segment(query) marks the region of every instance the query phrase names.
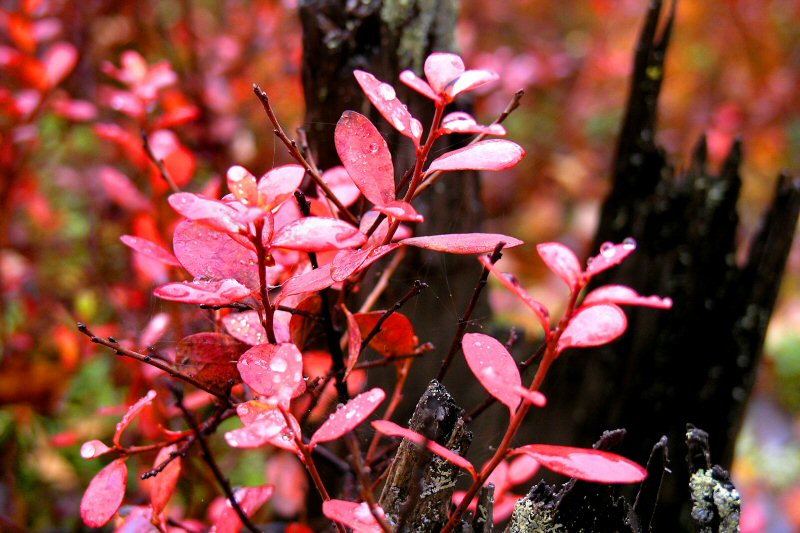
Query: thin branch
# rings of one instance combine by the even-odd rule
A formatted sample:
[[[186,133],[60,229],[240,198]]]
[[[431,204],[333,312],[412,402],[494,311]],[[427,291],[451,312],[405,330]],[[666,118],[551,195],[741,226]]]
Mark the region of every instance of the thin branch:
[[[406,255],[406,249],[401,246],[397,251],[390,263],[384,271],[376,284],[359,309],[358,313],[364,313],[373,308],[377,301],[388,286],[389,281]]]
[[[483,289],[486,285],[490,272],[488,268],[484,267],[480,277],[475,287],[471,298],[468,304],[463,316],[459,319],[457,331],[454,337],[449,350],[443,361],[436,379],[441,383],[445,376],[453,359],[459,348],[468,323]],[[504,242],[499,242],[490,257],[491,264],[496,263],[502,255],[501,251],[505,244]]]
[[[319,172],[304,156],[296,141],[289,138],[284,131],[279,122],[269,100],[267,93],[260,88],[257,84],[253,84],[253,89],[254,93],[259,99],[268,117],[274,128],[275,135],[281,140],[288,150],[290,155],[303,167],[312,179],[323,191],[328,199],[336,206],[339,211],[340,216],[344,218],[353,225],[358,226],[359,222],[347,209],[324,181]]]
[[[401,309],[406,302],[420,293],[429,287],[429,285],[419,280],[415,280],[412,285],[411,289],[390,308],[383,313],[370,332],[366,336],[363,341],[361,347],[361,355],[366,347],[380,332],[382,326],[390,316]]]
[[[166,168],[163,160],[156,157],[150,145],[148,135],[146,131],[142,129],[141,136],[143,143],[143,148],[149,158],[157,167],[161,177],[175,194],[181,191],[170,175]]]
[[[381,528],[386,533],[392,533],[392,530],[386,521],[378,506],[371,489],[371,484],[362,459],[361,452],[357,437],[352,433],[348,433],[345,439],[351,454],[352,460],[352,464],[354,468],[361,487],[360,493],[362,500],[368,504],[371,514]]]

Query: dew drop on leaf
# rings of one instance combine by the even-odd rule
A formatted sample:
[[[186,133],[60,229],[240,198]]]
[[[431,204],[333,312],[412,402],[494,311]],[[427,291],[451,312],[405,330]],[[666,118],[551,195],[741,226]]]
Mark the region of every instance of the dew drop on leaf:
[[[604,242],[600,247],[600,251],[603,256],[607,258],[613,257],[616,254],[613,243],[609,242]]]
[[[636,240],[632,237],[628,237],[623,240],[622,244],[624,248],[628,250],[632,250],[636,249],[637,245],[637,244]]]

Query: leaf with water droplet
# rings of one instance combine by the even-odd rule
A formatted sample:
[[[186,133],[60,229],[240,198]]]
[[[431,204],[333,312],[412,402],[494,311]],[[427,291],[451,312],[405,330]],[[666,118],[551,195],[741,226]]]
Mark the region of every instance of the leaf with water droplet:
[[[122,457],[115,460],[101,470],[91,481],[82,498],[80,506],[80,513],[83,520],[86,525],[93,528],[99,528],[108,523],[118,510],[123,500],[127,483],[128,471],[126,461],[127,457]]]
[[[322,506],[323,514],[329,519],[342,524],[353,530],[353,533],[383,533],[383,529],[373,515],[369,505],[365,502],[358,503],[342,500],[333,499],[323,502]],[[376,504],[376,510],[382,517],[386,513]]]
[[[228,188],[235,198],[245,205],[254,206],[258,204],[258,190],[255,176],[242,166],[235,165],[229,168],[226,175]]]
[[[174,282],[159,286],[154,291],[154,295],[162,299],[186,303],[216,306],[229,304],[251,295],[251,290],[235,280],[225,279],[226,280],[182,282]]]
[[[385,205],[381,206],[376,206],[376,210],[396,220],[422,223],[424,221],[424,217],[415,210],[412,205],[406,202],[396,200]]]
[[[621,285],[605,285],[591,291],[584,299],[582,305],[585,307],[592,305],[604,304],[631,305],[664,309],[668,309],[672,307],[672,300],[669,298],[662,298],[658,296],[641,296],[634,290],[629,287]]]
[[[152,241],[139,237],[128,235],[123,235],[119,238],[124,244],[139,253],[168,265],[177,266],[182,266],[176,257],[165,249]]]
[[[403,135],[409,137],[418,148],[420,144],[421,125],[412,128],[412,122],[417,121],[412,117],[407,108],[397,97],[394,88],[390,85],[379,80],[372,74],[355,69],[354,74],[357,81],[368,98],[388,122]]]
[[[310,216],[299,219],[284,226],[277,231],[271,243],[273,247],[309,252],[317,252],[358,247],[366,242],[367,237],[355,227],[344,221],[332,218]]]
[[[473,116],[465,112],[458,111],[450,113],[443,118],[440,132],[447,134],[453,133],[466,134],[480,134],[502,136],[506,135],[506,130],[501,124],[493,124],[486,126],[478,124]]]
[[[620,244],[615,244],[608,242],[602,244],[598,255],[589,259],[585,274],[589,278],[614,266],[619,264],[635,251],[636,247],[635,241],[627,240]]]
[[[114,450],[99,440],[91,440],[83,443],[80,449],[80,454],[83,459],[93,459]]]
[[[514,388],[521,387],[521,378],[515,362],[503,344],[489,336],[477,333],[467,333],[462,340],[462,348],[467,362],[472,372],[487,391],[499,401],[507,406],[513,415],[520,402],[520,393]]]
[[[449,53],[432,53],[426,59],[424,66],[424,71],[428,83],[435,93],[439,94],[443,94],[447,86],[465,72],[465,67],[462,59],[458,55]]]
[[[587,347],[607,344],[622,335],[627,327],[627,320],[623,311],[614,304],[601,304],[588,307],[580,308],[571,319],[558,341],[557,353],[561,353],[565,349],[572,347]]]
[[[247,347],[233,337],[219,333],[203,332],[184,337],[177,345],[176,354],[176,360],[181,366],[183,372],[214,389],[222,391],[228,386],[229,382],[237,383],[241,381],[236,365],[236,362]]]
[[[538,444],[531,444],[516,449],[512,452],[516,454],[522,453],[528,454],[543,466],[555,472],[581,480],[602,483],[635,483],[643,481],[647,474],[646,470],[637,464],[619,455],[599,450],[562,446]]]
[[[141,398],[135,403],[128,408],[128,410],[116,427],[115,433],[113,437],[113,442],[116,448],[121,447],[121,440],[122,434],[135,418],[145,407],[151,403],[156,396],[156,391],[150,390],[146,395]]]
[[[549,312],[543,304],[532,298],[528,292],[522,287],[515,276],[500,271],[496,266],[492,264],[488,256],[479,256],[479,262],[493,274],[495,275],[496,279],[529,307],[537,318],[542,327],[546,338],[549,339],[550,335],[550,317]]]
[[[237,366],[243,381],[257,393],[267,397],[274,398],[287,405],[291,399],[303,393],[305,389],[305,384],[302,373],[303,367],[302,354],[294,344],[288,343],[277,344],[279,345],[263,344],[255,346],[246,351],[239,359]]]
[[[323,182],[327,184],[329,188],[344,206],[348,207],[354,204],[360,196],[361,192],[350,177],[346,170],[343,166],[337,166],[324,171],[321,177]],[[321,188],[317,187],[317,197],[322,199],[325,195]]]
[[[400,73],[399,78],[404,84],[421,94],[437,103],[441,99],[426,81],[419,77],[411,70],[405,70]]]
[[[343,281],[351,276],[364,270],[370,265],[400,246],[396,243],[358,250],[341,250],[335,257],[331,264],[331,276],[334,281]]]
[[[163,511],[174,492],[181,472],[181,457],[179,456],[173,458],[167,466],[157,474],[154,478],[150,478],[150,496],[153,513],[157,516]],[[173,454],[177,453],[177,445],[173,444],[160,449],[153,464],[153,468],[157,468]]]
[[[291,278],[283,284],[281,291],[276,301],[276,305],[285,299],[291,296],[307,293],[318,292],[333,285],[334,281],[331,276],[331,262],[318,268],[317,268]]]
[[[276,406],[255,400],[252,400],[238,405],[236,411],[245,426],[225,433],[226,442],[232,447],[250,449],[270,444],[285,448],[289,446],[289,450],[296,453],[298,451],[293,440],[285,442],[281,437],[287,430],[286,422],[284,416]]]
[[[258,182],[258,205],[266,210],[273,210],[287,200],[292,197],[294,193],[300,186],[305,175],[305,170],[302,166],[294,164],[289,164],[276,167],[267,172]]]
[[[317,430],[312,436],[308,446],[312,448],[319,443],[336,440],[354,429],[370,416],[385,398],[385,392],[378,387],[360,394],[335,410]]]
[[[464,234],[447,234],[409,238],[401,240],[401,244],[413,246],[429,250],[459,254],[482,254],[492,252],[500,242],[505,243],[505,249],[521,245],[523,241],[506,235],[486,233],[466,233]]]
[[[576,255],[567,247],[561,243],[553,242],[538,244],[536,248],[538,253],[549,269],[565,282],[572,292],[577,291],[582,274],[580,263]]]
[[[376,205],[384,205],[395,200],[394,168],[386,142],[368,118],[353,111],[345,111],[337,124],[335,132],[335,143],[337,152],[349,175],[367,200]]]
[[[265,485],[257,487],[246,487],[237,489],[234,493],[234,497],[240,508],[246,516],[250,517],[272,497],[274,490],[273,485]],[[229,501],[226,500],[225,505],[215,519],[212,529],[213,533],[238,533],[242,530],[244,525]]]
[[[239,213],[233,208],[223,202],[192,193],[180,192],[169,196],[168,201],[175,211],[190,220],[200,221],[204,224],[220,231],[235,234],[245,228],[239,219]]]
[[[256,311],[244,311],[246,312],[232,314],[222,317],[222,321],[230,335],[242,342],[252,346],[264,343],[267,339],[265,331]]]
[[[445,93],[449,99],[453,99],[458,95],[465,92],[471,91],[500,79],[497,73],[485,70],[469,70],[465,72],[450,84],[446,87]]]
[[[426,175],[438,171],[471,170],[498,171],[512,168],[522,160],[525,155],[525,150],[515,143],[510,141],[499,139],[490,139],[477,142],[456,150],[446,153],[433,161],[426,171]]]

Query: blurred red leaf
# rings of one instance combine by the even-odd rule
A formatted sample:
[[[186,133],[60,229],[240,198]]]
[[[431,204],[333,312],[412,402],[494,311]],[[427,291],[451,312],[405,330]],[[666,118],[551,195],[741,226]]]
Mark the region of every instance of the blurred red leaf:
[[[102,166],[99,171],[101,182],[106,193],[111,200],[122,207],[132,212],[143,211],[152,211],[151,203],[126,176],[113,167],[107,166]]]
[[[505,243],[505,249],[521,245],[524,242],[506,235],[485,233],[466,233],[464,234],[447,234],[430,236],[414,237],[401,240],[401,244],[418,247],[429,250],[459,254],[480,254],[492,252],[500,242]]]
[[[97,528],[104,526],[115,515],[123,500],[127,483],[128,470],[125,456],[115,460],[104,468],[93,478],[85,492],[81,501],[80,508],[81,517],[87,526]]]
[[[491,262],[487,256],[480,256],[479,260],[483,266],[493,273],[500,283],[526,304],[533,312],[539,321],[547,339],[550,335],[550,319],[549,312],[543,304],[532,298],[529,294],[520,284],[518,279],[512,274],[501,272]]]
[[[495,171],[508,169],[520,162],[525,155],[525,151],[518,145],[510,141],[499,139],[490,139],[477,142],[456,150],[448,152],[434,160],[428,168],[426,174],[438,171],[469,170],[478,170]]]
[[[139,253],[168,265],[181,266],[181,264],[173,254],[157,244],[153,242],[143,238],[130,235],[123,235],[119,238],[124,244]]]
[[[627,326],[627,320],[623,311],[614,304],[602,304],[579,309],[572,318],[559,339],[557,349],[558,354],[569,347],[586,347],[602,345],[610,342],[623,334]]]
[[[383,529],[373,515],[369,506],[366,502],[358,503],[341,500],[332,499],[324,502],[322,507],[323,513],[326,517],[342,524],[352,529],[353,533],[383,533]],[[383,516],[383,511],[378,505],[377,510]]]
[[[602,483],[636,483],[646,479],[646,470],[637,464],[619,455],[599,450],[540,444],[531,444],[515,449],[513,453],[524,453],[530,455],[543,466],[558,473],[581,480]]]
[[[443,118],[440,132],[447,134],[453,133],[466,134],[481,134],[503,136],[507,133],[505,128],[499,124],[493,124],[486,126],[478,124],[473,116],[465,112],[458,111],[450,113]]]
[[[379,388],[374,388],[353,398],[345,404],[338,407],[315,432],[310,439],[309,447],[313,447],[320,443],[336,440],[351,431],[369,417],[385,398],[385,392]]]
[[[346,379],[357,363],[362,347],[362,335],[357,321],[354,315],[342,303],[341,308],[345,314],[347,322],[348,344],[348,358],[343,379]]]
[[[131,424],[133,420],[145,407],[151,403],[156,396],[156,391],[150,390],[144,397],[140,398],[137,402],[130,406],[121,420],[116,426],[113,438],[113,442],[116,447],[121,447],[121,437],[126,428]]]
[[[49,85],[51,88],[56,86],[63,81],[66,77],[76,66],[78,59],[78,52],[76,48],[69,43],[61,41],[53,44],[47,51],[43,59],[43,64]]]
[[[386,142],[368,118],[353,111],[345,111],[337,124],[335,132],[335,143],[337,152],[348,173],[363,195],[375,205],[384,205],[395,200],[394,168]]]
[[[362,194],[343,166],[338,166],[327,170],[321,175],[322,180],[327,184],[329,188],[345,207],[350,207],[357,199]],[[324,194],[318,186],[317,198],[323,198]]]

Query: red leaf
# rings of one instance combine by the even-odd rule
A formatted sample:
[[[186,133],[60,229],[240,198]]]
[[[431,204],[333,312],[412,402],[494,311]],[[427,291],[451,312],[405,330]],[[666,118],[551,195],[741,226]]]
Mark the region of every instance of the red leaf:
[[[222,321],[230,335],[242,342],[253,346],[266,342],[266,333],[261,323],[257,311],[244,311],[246,312],[231,314],[223,317]]]
[[[494,274],[498,281],[526,304],[532,310],[539,321],[544,331],[546,338],[550,337],[550,319],[549,312],[543,304],[532,298],[529,294],[520,284],[517,278],[512,274],[501,272],[491,262],[487,256],[482,256],[478,259],[484,267]]]
[[[230,206],[220,201],[185,192],[170,194],[168,201],[175,211],[188,219],[201,221],[215,229],[234,234],[245,228],[240,221],[238,212]]]
[[[373,515],[369,506],[366,502],[358,503],[341,500],[332,499],[327,501],[323,502],[322,509],[325,516],[330,519],[340,523],[352,529],[353,533],[383,533],[383,529]],[[384,512],[380,507],[376,505],[377,512],[384,517]]]
[[[237,365],[243,381],[259,394],[287,403],[293,398],[303,393],[305,389],[302,370],[303,370],[302,355],[295,345],[290,343],[277,344],[279,345],[264,344],[258,345],[246,351],[239,359]]]
[[[597,288],[589,293],[582,302],[583,307],[587,307],[591,305],[605,304],[632,305],[664,309],[668,309],[672,307],[672,300],[669,298],[662,298],[658,296],[641,296],[634,290],[626,286],[620,285],[606,285]]]
[[[217,306],[231,303],[251,295],[251,290],[235,280],[229,279],[223,280],[183,282],[174,282],[159,286],[154,291],[154,295],[162,299],[186,303]]]
[[[579,309],[572,318],[559,339],[557,350],[558,354],[569,347],[585,347],[596,346],[608,343],[622,335],[627,327],[627,320],[623,311],[614,304],[602,304]]]
[[[415,146],[419,147],[422,130],[422,126],[420,122],[412,117],[407,108],[396,96],[395,89],[389,84],[381,82],[372,74],[355,69],[354,76],[368,98],[388,122],[401,134],[410,138],[414,142]]]
[[[181,471],[181,457],[177,456],[159,473],[153,478],[151,478],[150,491],[151,503],[154,515],[158,515],[163,511],[175,490]],[[170,458],[171,454],[177,452],[177,445],[173,444],[162,448],[157,455],[153,465],[154,469]]]
[[[524,402],[532,404],[538,407],[546,407],[546,398],[544,394],[538,391],[532,391],[521,386],[515,386],[514,390],[521,398]]]
[[[474,117],[467,113],[458,111],[450,113],[443,118],[441,127],[441,131],[446,134],[454,133],[467,134],[481,134],[503,136],[507,133],[505,128],[499,124],[493,124],[486,126],[478,124]]]
[[[296,420],[292,415],[287,413],[291,424],[291,429],[286,425],[286,418],[275,404],[252,400],[238,405],[236,409],[244,427],[230,431],[225,434],[226,441],[231,447],[242,448],[256,448],[268,443],[274,446],[296,453],[298,452],[294,438],[301,430]]]
[[[62,117],[77,122],[87,122],[96,120],[98,116],[97,107],[92,103],[84,100],[72,99],[65,97],[56,99],[52,104],[53,112]]]
[[[465,67],[463,61],[458,55],[449,53],[432,53],[426,59],[424,66],[424,70],[428,83],[435,93],[439,94],[443,94],[448,84],[460,76],[465,72]]]
[[[351,431],[369,417],[385,398],[385,392],[379,388],[373,388],[372,390],[362,393],[336,409],[317,430],[312,436],[309,443],[309,447],[315,447],[318,443],[336,440]]]
[[[471,170],[481,170],[496,171],[508,169],[520,162],[525,155],[525,150],[515,143],[500,139],[490,139],[474,143],[460,149],[448,152],[433,161],[426,171],[426,175],[436,171]]]
[[[271,244],[275,247],[308,252],[316,252],[358,247],[365,243],[368,238],[356,228],[348,223],[337,219],[310,216],[297,220],[283,227],[276,232]]]
[[[362,347],[362,335],[357,321],[355,317],[347,308],[343,303],[340,307],[345,314],[347,320],[348,342],[348,359],[343,379],[346,379],[357,363]]]
[[[419,344],[419,339],[415,334],[413,326],[407,316],[400,313],[395,312],[386,319],[382,325],[380,331],[370,342],[370,346],[379,353],[387,357],[400,356],[405,356],[415,353]],[[369,335],[386,311],[375,311],[366,313],[359,313],[354,315],[363,341]]]
[[[51,88],[57,85],[73,70],[77,63],[78,59],[78,53],[74,46],[66,42],[56,42],[47,51],[43,59],[43,64],[49,85]]]
[[[468,70],[446,88],[445,92],[450,99],[464,92],[470,91],[497,80],[500,77],[496,73],[484,70]]]
[[[375,205],[383,205],[395,200],[394,170],[390,154],[386,142],[375,127],[367,117],[353,111],[345,111],[337,124],[335,132],[335,143],[337,152],[351,178],[365,197]]]
[[[440,98],[434,91],[426,81],[418,77],[415,73],[410,70],[402,71],[399,76],[400,80],[409,87],[430,99],[436,102],[440,100]]]
[[[553,242],[538,244],[536,248],[538,253],[549,269],[565,282],[572,292],[576,290],[581,279],[582,271],[578,258],[569,248],[560,243]]]
[[[126,176],[113,167],[107,166],[102,166],[99,171],[101,182],[106,193],[112,201],[124,208],[132,212],[145,211],[151,211],[151,203]]]
[[[129,407],[128,410],[119,423],[117,424],[113,440],[115,447],[121,447],[121,437],[126,428],[130,425],[133,420],[145,407],[151,403],[156,396],[156,392],[154,390],[150,390],[145,396],[141,398],[134,404]]]
[[[127,483],[128,471],[125,456],[115,460],[105,467],[93,478],[83,496],[80,506],[81,517],[87,526],[97,528],[104,526],[115,515],[123,500]]]
[[[255,177],[245,168],[237,165],[229,168],[227,172],[227,185],[229,190],[235,198],[245,205],[256,205],[258,202],[258,190]]]
[[[218,333],[202,332],[185,337],[178,343],[176,351],[176,360],[181,366],[184,372],[201,382],[219,390],[224,390],[230,381],[237,383],[241,382],[236,363],[246,346],[230,336]]]
[[[250,517],[271,498],[274,489],[270,484],[258,487],[248,487],[237,489],[234,493],[234,497],[245,515]],[[216,517],[212,530],[216,533],[238,533],[242,530],[243,524],[237,514],[228,500],[226,500],[222,512]]]
[[[382,206],[376,206],[376,210],[384,214],[397,220],[416,222],[423,222],[425,218],[415,210],[412,205],[406,202],[396,200]]]
[[[343,166],[338,166],[327,170],[321,176],[322,180],[327,184],[329,188],[344,206],[348,207],[355,203],[361,194],[358,188],[348,174],[346,170]],[[318,186],[318,198],[324,198],[324,193]]]
[[[637,464],[619,455],[599,450],[540,444],[533,444],[517,448],[513,453],[524,453],[529,455],[548,469],[580,480],[604,483],[634,483],[643,481],[646,476],[646,470]]]
[[[325,265],[289,279],[283,286],[275,304],[278,304],[287,297],[295,295],[313,292],[317,292],[329,287],[335,283],[331,276],[331,269],[332,265],[329,263]]]
[[[473,478],[477,478],[477,474],[472,464],[467,460],[453,451],[409,429],[404,428],[392,422],[385,420],[377,420],[370,423],[377,431],[386,435],[402,437],[420,446],[425,446],[433,453],[456,465],[469,471]]]
[[[527,454],[522,454],[512,460],[509,465],[508,476],[508,482],[510,486],[518,485],[532,478],[540,470],[540,463]]]
[[[268,172],[258,181],[258,205],[267,210],[272,210],[279,206],[294,194],[295,190],[300,186],[305,175],[305,170],[299,165],[291,164],[275,167]]]
[[[130,235],[124,235],[119,238],[124,244],[139,253],[168,265],[178,266],[182,266],[176,257],[165,249],[157,244],[149,240],[143,238]]]
[[[114,450],[106,445],[101,441],[97,440],[92,440],[83,443],[80,449],[80,454],[83,459],[93,459]]]
[[[401,244],[419,247],[428,250],[460,254],[480,254],[492,252],[500,241],[505,243],[505,249],[521,245],[524,242],[506,235],[485,233],[466,233],[464,234],[449,234],[408,238],[401,241]]]
[[[356,250],[341,250],[335,257],[331,264],[331,277],[335,282],[343,281],[352,275],[362,271],[379,259],[400,246],[396,243],[379,246],[377,248]]]
[[[600,254],[589,259],[585,274],[589,278],[609,268],[619,264],[631,254],[636,248],[636,242],[631,238],[627,238],[620,244],[615,244],[608,242],[602,244],[600,248]]]
[[[490,394],[508,407],[512,415],[520,403],[520,394],[515,388],[521,387],[521,378],[515,362],[502,343],[489,336],[477,333],[465,334],[462,340],[462,348],[467,362],[472,372]]]

